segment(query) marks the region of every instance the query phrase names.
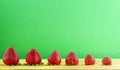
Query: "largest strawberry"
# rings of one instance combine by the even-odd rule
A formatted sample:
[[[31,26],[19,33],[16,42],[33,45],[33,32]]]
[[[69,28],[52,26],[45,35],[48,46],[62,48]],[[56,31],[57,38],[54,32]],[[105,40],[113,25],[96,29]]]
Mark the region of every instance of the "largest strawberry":
[[[7,48],[7,49],[3,56],[3,63],[7,64],[8,65],[17,65],[19,61],[19,57],[17,53],[16,52],[13,47],[11,47]]]
[[[48,58],[48,62],[53,65],[59,65],[61,63],[61,59],[60,55],[57,50],[54,50],[50,56]]]
[[[42,60],[42,59],[39,53],[36,49],[32,49],[27,53],[26,58],[26,60],[27,64],[31,65],[34,64],[39,64]]]

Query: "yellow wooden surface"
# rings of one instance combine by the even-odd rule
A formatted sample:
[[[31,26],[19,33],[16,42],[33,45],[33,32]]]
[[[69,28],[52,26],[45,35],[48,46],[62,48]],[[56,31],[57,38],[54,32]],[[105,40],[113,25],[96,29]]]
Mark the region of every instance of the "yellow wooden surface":
[[[31,65],[33,66],[27,65],[23,65],[26,63],[24,59],[20,59],[19,63],[21,63],[21,65],[11,66],[5,65],[2,61],[0,58],[0,69],[4,70],[7,69],[11,69],[9,70],[16,69],[39,69],[43,70],[46,69],[51,70],[49,69],[54,70],[60,69],[58,70],[68,69],[68,70],[72,69],[73,70],[74,69],[81,70],[79,69],[83,70],[88,69],[86,70],[91,70],[95,69],[93,70],[101,69],[105,70],[106,69],[112,69],[110,70],[116,69],[120,69],[120,59],[112,59],[113,63],[112,61],[112,65],[102,65],[101,60],[102,59],[96,59],[96,63],[93,65],[85,65],[84,63],[84,59],[79,59],[79,64],[78,65],[70,66],[69,66],[65,64],[65,60],[63,59],[62,58],[62,63],[59,65],[48,65],[47,59],[43,59],[42,62],[45,64],[41,65]]]

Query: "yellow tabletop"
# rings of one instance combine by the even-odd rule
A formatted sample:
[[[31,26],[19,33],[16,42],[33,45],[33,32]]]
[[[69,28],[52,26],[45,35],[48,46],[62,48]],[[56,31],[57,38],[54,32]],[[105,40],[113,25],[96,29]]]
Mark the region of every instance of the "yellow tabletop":
[[[20,59],[19,63],[21,63],[21,65],[19,65],[13,66],[15,65],[11,66],[5,65],[2,61],[2,59],[0,59],[0,69],[4,70],[7,69],[11,70],[14,69],[46,69],[51,70],[49,69],[54,70],[60,69],[58,70],[69,69],[67,70],[72,69],[73,70],[74,69],[85,70],[85,69],[89,70],[93,70],[94,68],[94,70],[99,69],[104,69],[102,70],[107,69],[112,69],[110,70],[116,69],[120,69],[120,59],[112,59],[112,65],[102,65],[101,60],[102,59],[96,59],[96,63],[93,65],[85,65],[84,63],[84,59],[79,59],[79,64],[77,65],[69,66],[65,64],[65,59],[62,59],[62,61],[60,65],[48,65],[47,59],[43,59],[42,62],[45,64],[41,65],[30,65],[32,66],[28,65],[25,65],[26,61],[25,63],[25,59]]]

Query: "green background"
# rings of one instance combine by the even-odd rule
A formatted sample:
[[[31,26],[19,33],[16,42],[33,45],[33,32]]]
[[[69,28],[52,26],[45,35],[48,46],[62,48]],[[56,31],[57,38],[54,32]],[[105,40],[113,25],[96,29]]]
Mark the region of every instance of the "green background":
[[[91,53],[94,57],[98,58],[102,58],[104,56],[109,56],[113,58],[120,58],[120,0],[0,0],[0,57],[1,59],[7,47],[12,46],[10,45],[14,46],[14,47],[21,58],[25,58],[27,51],[31,49],[32,48],[36,48],[40,53],[42,57],[43,58],[47,58],[54,49],[58,50],[60,53],[62,58],[65,58],[67,54],[71,51],[74,51],[79,57],[80,58],[84,58],[86,54]]]

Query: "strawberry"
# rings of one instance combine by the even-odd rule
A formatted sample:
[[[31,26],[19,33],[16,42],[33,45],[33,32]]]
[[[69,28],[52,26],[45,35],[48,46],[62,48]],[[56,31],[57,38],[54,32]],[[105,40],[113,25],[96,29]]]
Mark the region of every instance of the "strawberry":
[[[27,64],[32,65],[33,64],[37,64],[41,63],[42,59],[39,53],[36,49],[32,49],[27,53],[26,58],[26,60]]]
[[[61,59],[60,55],[57,50],[54,50],[50,56],[49,55],[48,60],[49,64],[55,65],[59,65],[61,63]]]
[[[67,56],[65,62],[67,63],[65,64],[72,65],[77,65],[79,61],[78,58],[74,52],[70,52]]]
[[[111,58],[107,56],[102,59],[102,64],[106,65],[110,65],[112,62]]]
[[[93,56],[89,54],[85,57],[85,64],[87,65],[91,65],[95,63],[95,60]]]
[[[13,47],[11,47],[7,48],[7,49],[3,56],[3,63],[7,65],[17,65],[19,61],[19,57],[17,53],[16,52]]]

